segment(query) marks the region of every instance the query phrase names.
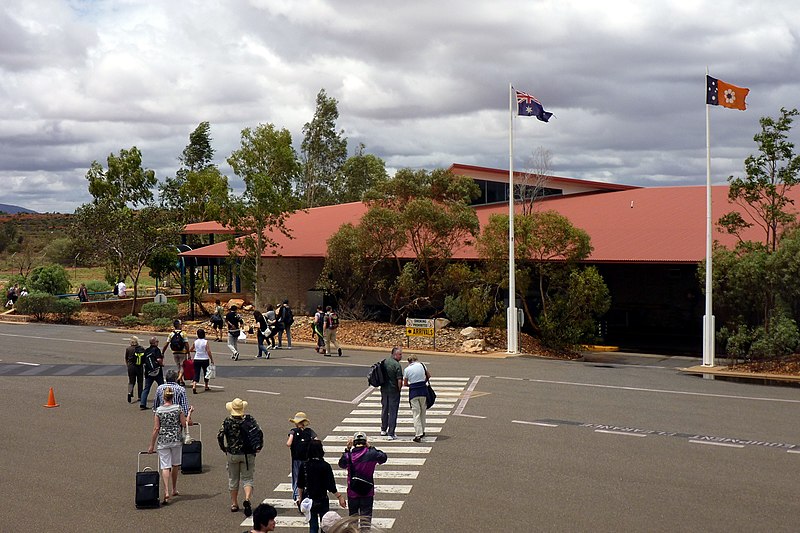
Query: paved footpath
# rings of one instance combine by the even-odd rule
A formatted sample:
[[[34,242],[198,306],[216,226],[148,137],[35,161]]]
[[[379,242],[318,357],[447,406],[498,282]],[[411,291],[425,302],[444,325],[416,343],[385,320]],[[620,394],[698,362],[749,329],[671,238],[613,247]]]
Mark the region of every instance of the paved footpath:
[[[408,389],[401,390],[401,408],[398,415],[397,440],[391,441],[380,435],[380,390],[371,387],[363,394],[355,409],[334,428],[331,434],[323,438],[326,450],[326,460],[332,465],[337,485],[343,493],[346,483],[346,470],[338,468],[338,460],[347,441],[356,431],[366,431],[370,444],[386,452],[388,457],[387,463],[378,467],[375,472],[375,501],[373,513],[373,524],[380,528],[392,529],[404,504],[404,497],[410,493],[414,483],[423,472],[426,458],[434,449],[437,437],[462,395],[469,379],[460,377],[436,377],[431,379],[431,383],[438,396],[433,407],[426,412],[426,436],[420,444],[412,441],[414,434],[413,420],[408,403]],[[296,505],[292,499],[291,473],[288,481],[277,485],[273,490],[273,496],[262,500],[280,509],[295,509]],[[308,524],[302,515],[293,517],[283,515],[276,518],[276,526],[282,528],[307,528]],[[344,516],[349,514],[331,497],[330,508]],[[252,518],[247,518],[239,525],[252,528]]]

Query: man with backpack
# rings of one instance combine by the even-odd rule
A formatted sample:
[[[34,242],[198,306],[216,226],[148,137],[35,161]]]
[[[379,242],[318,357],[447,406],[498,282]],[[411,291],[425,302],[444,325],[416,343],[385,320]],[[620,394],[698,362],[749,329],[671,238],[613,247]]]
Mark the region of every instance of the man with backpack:
[[[396,436],[395,432],[396,428],[401,395],[401,391],[403,384],[403,370],[399,363],[402,358],[403,351],[402,347],[396,346],[392,348],[391,354],[383,361],[382,367],[385,374],[385,378],[384,383],[380,386],[381,394],[381,435],[386,435],[389,440],[395,440]]]
[[[243,506],[245,516],[249,517],[252,513],[251,503],[256,454],[260,452],[263,446],[263,433],[256,420],[250,415],[244,414],[249,402],[236,398],[225,405],[230,415],[224,419],[217,437],[220,448],[227,456],[228,487],[231,495],[231,512],[239,512],[238,497],[240,483],[244,490],[244,497]]]
[[[154,381],[160,385],[164,383],[163,372],[163,354],[159,346],[158,337],[152,336],[149,342],[150,346],[145,351],[143,356],[144,366],[144,387],[140,399],[140,410],[147,410],[147,399],[151,387]]]
[[[326,308],[323,336],[324,335],[326,347],[326,351],[325,356],[332,356],[332,346],[336,346],[339,358],[342,356],[342,351],[336,339],[336,335],[339,325],[339,318],[336,312],[332,308],[329,304]]]
[[[139,344],[139,339],[135,336],[131,336],[130,341],[130,346],[127,347],[125,353],[125,360],[128,377],[127,403],[131,403],[135,385],[137,388],[137,401],[141,398],[143,389],[143,382],[144,376],[143,371],[144,347]]]
[[[277,322],[283,325],[283,329],[278,329],[278,343],[277,348],[282,348],[283,333],[286,332],[287,349],[292,349],[291,331],[291,327],[294,321],[293,313],[289,305],[289,302],[286,298],[278,308],[277,313]]]
[[[348,441],[344,451],[338,462],[339,467],[347,470],[347,504],[350,516],[359,515],[371,520],[374,501],[374,471],[377,465],[386,463],[388,458],[386,453],[369,445],[366,433],[358,430]]]
[[[238,339],[244,322],[241,316],[237,312],[237,305],[232,305],[229,312],[225,315],[225,320],[228,331],[228,347],[232,354],[231,359],[238,361],[239,357],[238,344]]]
[[[178,318],[173,321],[173,331],[168,337],[163,349],[164,355],[168,346],[173,353],[174,360],[179,372],[180,373],[183,368],[183,363],[189,352],[189,344],[187,339],[181,328],[181,322]]]

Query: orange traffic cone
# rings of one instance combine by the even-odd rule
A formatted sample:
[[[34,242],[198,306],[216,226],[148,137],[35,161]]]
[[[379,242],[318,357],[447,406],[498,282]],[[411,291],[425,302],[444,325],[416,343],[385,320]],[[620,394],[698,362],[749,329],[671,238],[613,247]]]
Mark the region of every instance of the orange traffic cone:
[[[57,407],[60,405],[59,404],[55,402],[54,391],[52,387],[50,387],[48,401],[46,405],[44,405],[44,407],[49,408]]]

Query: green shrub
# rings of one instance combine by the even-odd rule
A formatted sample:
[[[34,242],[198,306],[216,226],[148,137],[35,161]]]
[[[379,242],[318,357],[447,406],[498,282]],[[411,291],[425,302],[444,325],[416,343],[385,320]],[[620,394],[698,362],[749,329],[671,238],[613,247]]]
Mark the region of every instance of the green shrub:
[[[141,319],[134,315],[126,315],[121,320],[122,324],[126,327],[135,327],[140,325],[143,323]]]
[[[80,312],[81,308],[81,302],[77,300],[65,298],[57,299],[53,302],[53,306],[51,312],[56,315],[58,321],[63,322],[69,322],[74,315]]]
[[[725,346],[726,355],[735,360],[765,359],[784,356],[794,353],[800,344],[800,332],[794,320],[784,316],[777,316],[772,319],[769,331],[762,326],[750,327],[744,324],[736,324],[730,329],[724,327],[718,332],[717,337]]]
[[[469,313],[466,305],[460,295],[455,297],[449,295],[445,297],[444,306],[444,310],[445,316],[455,325],[464,326],[468,324]]]
[[[19,313],[32,316],[36,321],[44,321],[47,314],[53,312],[57,299],[54,295],[42,292],[32,292],[26,296],[19,298],[16,305],[16,309]]]
[[[86,282],[87,291],[89,292],[89,301],[100,300],[105,299],[107,295],[98,296],[90,293],[95,293],[106,292],[111,291],[112,287],[106,282],[102,280],[93,280]]]
[[[151,322],[157,319],[164,318],[169,319],[169,323],[171,324],[173,319],[178,315],[178,307],[176,301],[167,301],[167,303],[161,304],[153,302],[147,303],[142,306],[141,311],[143,317],[146,322]]]
[[[486,321],[493,303],[489,289],[485,287],[471,287],[461,291],[457,297],[447,296],[444,302],[444,311],[446,316],[453,323],[457,325],[471,325],[478,326],[483,325]]]
[[[170,318],[163,317],[152,320],[151,325],[159,329],[163,330],[167,330],[172,329],[173,320]]]
[[[43,250],[44,255],[51,262],[65,266],[76,265],[77,260],[75,248],[73,241],[68,237],[62,237],[51,240]]]
[[[71,285],[67,272],[63,266],[55,264],[48,265],[37,267],[31,272],[28,282],[28,286],[31,292],[43,292],[55,295],[60,294],[65,294],[70,291]]]

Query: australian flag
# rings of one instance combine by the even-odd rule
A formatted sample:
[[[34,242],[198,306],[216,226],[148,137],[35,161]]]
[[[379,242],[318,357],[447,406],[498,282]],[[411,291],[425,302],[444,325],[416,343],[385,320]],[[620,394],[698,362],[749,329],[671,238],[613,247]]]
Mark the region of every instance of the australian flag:
[[[518,107],[518,116],[535,116],[539,121],[548,122],[553,113],[545,111],[541,103],[533,96],[520,91],[515,90]]]

